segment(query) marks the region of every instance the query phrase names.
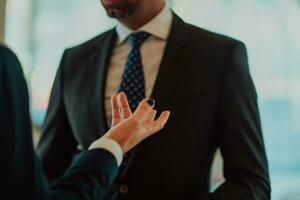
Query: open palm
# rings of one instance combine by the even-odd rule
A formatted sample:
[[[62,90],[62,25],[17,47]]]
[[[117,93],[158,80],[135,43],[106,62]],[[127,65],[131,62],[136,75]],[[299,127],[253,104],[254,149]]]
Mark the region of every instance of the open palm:
[[[154,109],[154,105],[150,105],[147,99],[142,100],[134,113],[131,112],[126,96],[123,92],[116,95],[112,96],[111,100],[112,106],[112,128],[103,136],[113,139],[119,143],[124,153],[128,152],[132,148],[146,138],[161,130],[165,125],[170,115],[170,111],[164,111],[156,121],[155,119],[158,112]]]

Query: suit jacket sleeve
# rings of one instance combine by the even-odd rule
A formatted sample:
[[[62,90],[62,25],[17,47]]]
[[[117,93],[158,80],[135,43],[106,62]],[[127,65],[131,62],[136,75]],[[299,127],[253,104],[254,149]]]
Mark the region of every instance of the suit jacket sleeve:
[[[24,195],[27,199],[60,200],[102,200],[110,187],[118,172],[118,166],[115,157],[109,152],[103,149],[97,149],[95,150],[83,152],[71,166],[62,177],[58,178],[53,184],[49,185],[48,184],[43,173],[42,172],[38,158],[33,154],[31,155],[36,157],[33,164],[35,170],[30,180],[34,180],[32,185],[27,185],[31,189],[26,191],[33,191],[33,194],[28,193]],[[17,190],[20,188],[13,187],[13,190]],[[18,183],[14,183],[13,185],[18,185]]]
[[[223,74],[223,83],[217,116],[218,141],[224,160],[224,174],[226,181],[213,193],[202,195],[199,199],[254,200],[265,200],[270,199],[270,184],[268,170],[268,165],[264,146],[257,102],[257,95],[251,78],[249,72],[246,49],[243,43],[236,42],[229,51]]]
[[[105,150],[101,149],[96,149],[98,150],[87,151],[82,154],[72,165],[62,177],[60,178],[50,187],[52,199],[59,200],[63,200],[68,199],[73,200],[77,200],[93,199],[98,200],[103,199],[106,192],[109,188],[114,179],[117,175],[118,171],[117,163],[115,157],[110,153]]]
[[[29,113],[28,93],[25,81],[20,64],[14,54],[6,48],[0,46],[0,158],[0,176],[3,183],[1,187],[1,195],[13,199],[60,200],[64,199],[68,200],[101,200],[103,196],[117,174],[118,170],[117,162],[112,154],[107,151],[100,149],[83,152],[80,156],[60,179],[51,186],[49,186],[42,172],[40,164],[34,152],[32,141],[31,125]]]
[[[42,129],[42,135],[39,143],[37,149],[38,154],[41,160],[42,166],[48,180],[52,181],[62,175],[69,166],[76,151],[77,146],[77,142],[74,137],[70,127],[68,117],[66,113],[65,106],[63,100],[62,88],[63,86],[62,81],[63,75],[63,71],[65,54],[64,54],[54,82],[53,87],[51,93],[49,105],[47,113]]]

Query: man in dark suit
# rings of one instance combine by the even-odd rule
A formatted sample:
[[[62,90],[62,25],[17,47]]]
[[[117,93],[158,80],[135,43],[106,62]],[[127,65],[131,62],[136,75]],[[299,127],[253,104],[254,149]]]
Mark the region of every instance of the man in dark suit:
[[[249,199],[270,199],[270,185],[267,162],[259,116],[256,92],[249,73],[246,51],[244,44],[236,40],[210,32],[186,23],[168,9],[163,0],[101,0],[110,17],[115,17],[119,22],[116,27],[80,45],[65,51],[53,88],[50,105],[43,129],[43,135],[38,149],[49,179],[53,179],[63,173],[78,150],[87,148],[94,139],[98,137],[108,129],[109,125],[106,119],[110,117],[109,96],[118,91],[125,91],[132,109],[136,107],[137,103],[144,96],[159,100],[157,105],[158,111],[169,109],[172,113],[172,117],[162,133],[145,141],[126,157],[114,185],[106,195],[106,199],[143,200],[173,199],[171,200],[218,199],[242,200]],[[210,170],[215,151],[220,147],[224,161],[224,173],[226,181],[218,188],[210,193],[209,184]],[[56,154],[61,149],[65,149],[64,154]]]
[[[8,49],[0,45],[0,155],[1,197],[8,199],[18,199],[43,200],[54,199],[87,200],[89,199],[98,200],[102,199],[107,190],[116,176],[118,171],[118,165],[123,157],[118,154],[125,153],[139,142],[146,137],[151,135],[164,126],[169,115],[167,111],[155,122],[143,120],[146,116],[152,117],[155,112],[145,101],[141,103],[137,111],[132,115],[124,94],[118,94],[120,104],[117,103],[117,97],[113,95],[112,102],[115,108],[121,108],[122,114],[119,109],[114,109],[113,128],[100,139],[96,140],[91,146],[89,151],[83,152],[80,156],[60,179],[49,188],[43,175],[41,170],[32,145],[31,124],[29,114],[28,96],[27,89],[20,64],[14,54]],[[138,122],[140,126],[132,126],[133,122]]]

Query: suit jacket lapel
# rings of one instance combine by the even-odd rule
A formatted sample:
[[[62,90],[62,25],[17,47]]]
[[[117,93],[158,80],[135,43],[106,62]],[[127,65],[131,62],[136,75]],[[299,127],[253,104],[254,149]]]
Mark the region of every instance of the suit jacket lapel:
[[[180,78],[180,76],[183,72],[188,56],[188,51],[186,50],[189,44],[188,35],[186,28],[185,22],[184,22],[174,13],[174,17],[171,30],[170,35],[168,39],[164,54],[159,71],[153,90],[151,97],[157,101],[157,106],[156,104],[157,109],[165,109],[164,107],[173,91],[176,89],[176,85]]]
[[[106,79],[107,71],[110,59],[115,44],[116,36],[115,28],[107,33],[106,38],[98,42],[97,49],[94,53],[92,60],[93,60],[91,74],[87,79],[92,79],[87,81],[91,82],[90,87],[91,95],[89,107],[92,118],[99,135],[100,136],[108,130],[105,108],[105,91]]]

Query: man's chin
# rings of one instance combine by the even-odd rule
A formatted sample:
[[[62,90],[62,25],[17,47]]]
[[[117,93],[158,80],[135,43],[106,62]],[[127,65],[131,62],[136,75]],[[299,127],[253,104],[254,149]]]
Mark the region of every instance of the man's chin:
[[[124,18],[128,16],[132,13],[129,9],[108,9],[107,12],[109,17],[120,19]]]

